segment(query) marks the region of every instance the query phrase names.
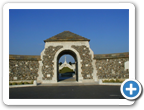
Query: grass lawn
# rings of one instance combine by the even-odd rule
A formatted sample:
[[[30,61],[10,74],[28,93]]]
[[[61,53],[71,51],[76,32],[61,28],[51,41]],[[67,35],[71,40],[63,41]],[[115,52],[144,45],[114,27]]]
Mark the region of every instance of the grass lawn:
[[[59,72],[60,73],[64,73],[75,72],[73,70],[67,67],[62,68]]]

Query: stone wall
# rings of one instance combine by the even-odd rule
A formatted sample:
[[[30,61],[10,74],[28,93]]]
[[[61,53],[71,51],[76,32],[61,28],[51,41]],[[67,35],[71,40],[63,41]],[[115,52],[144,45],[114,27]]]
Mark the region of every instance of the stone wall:
[[[34,55],[36,56],[32,55],[9,55],[9,60],[20,60],[29,61],[27,60],[32,61],[36,61],[41,60],[40,57],[41,56],[36,55],[38,56]]]
[[[93,79],[92,72],[93,74],[92,60],[92,54],[91,56],[89,48],[84,45],[80,46],[76,46],[74,45],[71,47],[75,49],[79,52],[81,59],[82,63],[81,61],[82,66],[81,69],[82,69],[82,73],[81,73],[84,79]]]
[[[129,62],[129,53],[127,52],[128,53],[123,53],[109,54],[95,55],[96,63],[97,75],[99,79],[114,79],[112,78],[116,79],[116,78],[120,79],[124,79],[129,78],[129,69],[125,69],[125,64],[128,60]]]
[[[95,65],[97,70],[97,75],[99,79],[105,79],[120,78],[124,79],[129,78],[129,69],[125,69],[125,65],[128,60],[129,62],[129,53],[117,53],[115,54],[108,54],[94,55],[94,58],[96,61]],[[36,80],[38,76],[38,72],[39,66],[40,56],[21,55],[9,55],[9,79],[10,81],[27,80]],[[71,46],[74,48],[79,52],[80,52],[81,61],[82,65],[81,70],[82,68],[82,73],[81,73],[84,79],[91,79],[94,77],[90,74],[93,72],[91,56],[89,53],[89,50],[84,46]],[[43,79],[46,80],[51,80],[52,77],[54,73],[51,72],[53,71],[49,71],[49,69],[53,70],[54,69],[51,63],[50,62],[52,61],[54,56],[56,52],[57,51],[63,47],[59,46],[61,47],[52,47],[48,48],[45,50],[45,54],[43,57],[43,69],[42,67],[43,73]],[[127,66],[126,68],[128,68]],[[52,54],[49,54],[50,53]]]
[[[38,76],[38,71],[39,65],[38,61],[40,60],[40,56],[36,56],[24,55],[10,55],[9,58],[9,81],[13,81],[26,80],[36,80]]]
[[[43,80],[52,80],[52,78],[54,74],[53,72],[54,68],[53,66],[54,64],[53,59],[54,61],[54,57],[56,53],[59,49],[63,47],[64,46],[59,46],[53,47],[55,46],[49,46],[49,47],[45,49],[44,53],[46,54],[44,56],[43,54],[43,59],[42,64],[43,62],[42,70],[43,76]]]

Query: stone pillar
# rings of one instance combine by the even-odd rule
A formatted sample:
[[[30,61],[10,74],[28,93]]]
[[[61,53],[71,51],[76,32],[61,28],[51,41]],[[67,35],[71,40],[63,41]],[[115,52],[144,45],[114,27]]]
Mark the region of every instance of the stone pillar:
[[[43,67],[42,61],[39,61],[39,66],[38,73],[37,82],[41,83],[43,75],[42,72],[42,65]]]
[[[37,82],[38,81],[34,80],[33,85],[37,86]]]
[[[126,61],[124,64],[124,70],[125,72],[128,68],[129,70],[129,61]]]
[[[94,58],[92,62],[93,70],[93,72],[92,76],[93,74],[93,79],[94,81],[98,81],[97,72],[96,67],[95,63],[96,65],[96,60]]]
[[[99,79],[99,84],[102,84],[102,79]]]

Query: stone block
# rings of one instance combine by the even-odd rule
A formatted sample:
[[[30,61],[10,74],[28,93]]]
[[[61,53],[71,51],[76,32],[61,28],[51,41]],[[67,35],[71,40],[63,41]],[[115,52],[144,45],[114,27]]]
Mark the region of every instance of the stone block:
[[[13,80],[17,80],[17,77],[13,77]]]
[[[88,64],[85,64],[85,66],[88,66]]]
[[[90,75],[87,75],[87,77],[90,77]]]
[[[51,74],[47,74],[47,77],[51,77]]]
[[[35,79],[33,82],[33,85],[37,86],[37,81]]]
[[[99,84],[102,84],[103,83],[101,78],[100,80],[99,78]]]
[[[124,64],[124,69],[126,72],[127,68],[129,71],[129,61],[126,61]]]

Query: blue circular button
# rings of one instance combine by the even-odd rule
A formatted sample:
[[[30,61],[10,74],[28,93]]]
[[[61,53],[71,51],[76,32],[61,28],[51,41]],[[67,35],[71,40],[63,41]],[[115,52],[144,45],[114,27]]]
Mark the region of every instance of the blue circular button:
[[[124,97],[128,99],[135,99],[140,95],[141,91],[141,86],[139,82],[135,80],[132,80],[128,79],[124,81],[121,86],[121,92]]]
[[[139,92],[139,87],[137,83],[133,81],[129,81],[125,83],[123,87],[123,91],[126,96],[131,97],[135,97]]]

